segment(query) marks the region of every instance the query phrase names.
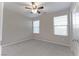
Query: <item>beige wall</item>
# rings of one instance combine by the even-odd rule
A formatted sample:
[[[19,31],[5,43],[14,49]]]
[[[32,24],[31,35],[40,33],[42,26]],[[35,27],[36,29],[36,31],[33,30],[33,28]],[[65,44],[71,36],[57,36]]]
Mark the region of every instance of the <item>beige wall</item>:
[[[3,44],[8,44],[14,42],[19,42],[17,41],[21,42],[22,41],[31,39],[32,33],[32,19],[25,16],[21,15],[20,14],[13,11],[7,9],[5,4],[4,8],[3,19],[3,35],[2,44],[5,45]]]
[[[2,29],[3,17],[3,4],[4,3],[0,2],[0,57],[1,55],[1,51],[2,53],[1,47],[2,35]]]
[[[4,44],[9,43],[14,41],[18,41],[19,39],[19,41],[26,38],[27,37],[32,37],[29,35],[32,35],[32,22],[31,18],[25,17],[19,14],[12,11],[8,10],[4,8],[4,19],[3,24],[4,22],[3,29],[3,42],[2,43]],[[40,19],[40,34],[35,34],[33,35],[33,39],[37,39],[47,41],[54,43],[63,45],[68,46],[70,46],[70,43],[69,36],[65,37],[66,36],[56,36],[55,37],[54,32],[53,28],[54,30],[53,25],[53,17],[56,16],[66,14],[68,14],[67,10],[63,11],[62,11],[55,13],[51,13],[45,14],[45,13],[39,17]],[[68,32],[69,34],[69,31]]]
[[[4,3],[0,2],[0,42],[2,39],[2,27],[3,15],[3,4]]]
[[[58,36],[54,35],[54,31],[53,22],[53,17],[56,16],[61,15],[68,14],[67,10],[63,11],[62,11],[55,13],[44,14],[40,16],[40,34],[34,34],[33,37],[35,39],[46,41],[52,42],[53,43],[60,44],[66,46],[70,46],[70,41],[69,36],[65,37],[66,36]],[[69,28],[67,29],[69,30]],[[69,31],[67,32],[69,33]],[[69,19],[68,20],[69,22]],[[68,25],[68,27],[69,27],[69,26]]]

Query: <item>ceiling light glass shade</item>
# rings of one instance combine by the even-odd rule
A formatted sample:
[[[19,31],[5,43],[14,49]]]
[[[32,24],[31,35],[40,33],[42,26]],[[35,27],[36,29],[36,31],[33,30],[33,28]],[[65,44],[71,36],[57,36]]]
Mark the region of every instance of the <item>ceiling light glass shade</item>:
[[[32,9],[32,13],[36,14],[37,13],[37,9]]]
[[[33,8],[37,7],[35,6],[37,5],[32,5]]]

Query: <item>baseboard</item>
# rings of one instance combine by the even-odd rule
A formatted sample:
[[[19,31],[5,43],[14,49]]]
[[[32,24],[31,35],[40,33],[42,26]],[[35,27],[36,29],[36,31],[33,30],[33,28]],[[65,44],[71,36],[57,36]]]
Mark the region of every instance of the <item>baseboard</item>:
[[[60,44],[61,43],[53,42],[48,40],[44,40],[45,39],[41,40],[41,41],[49,42],[49,43],[54,43],[54,44],[57,44],[62,46],[70,47],[70,45],[66,45],[66,44]],[[38,40],[40,40],[39,38]],[[37,40],[37,39],[36,39]]]
[[[15,44],[21,43],[25,41],[32,39],[33,38],[27,37],[24,38],[10,43],[5,44],[1,44],[2,46],[3,47]],[[54,42],[47,40],[43,40],[45,39],[41,40],[42,41],[53,43],[64,46],[71,47],[69,45],[57,43],[58,42]],[[35,40],[39,40],[41,39],[37,39]],[[28,40],[26,40],[26,39],[27,39]]]
[[[24,37],[26,38],[22,39],[19,40],[15,41],[14,41],[10,43],[5,44],[1,44],[2,47],[4,47],[16,44],[24,42],[24,41],[31,40],[31,38]],[[26,39],[27,39],[28,40],[26,40]]]

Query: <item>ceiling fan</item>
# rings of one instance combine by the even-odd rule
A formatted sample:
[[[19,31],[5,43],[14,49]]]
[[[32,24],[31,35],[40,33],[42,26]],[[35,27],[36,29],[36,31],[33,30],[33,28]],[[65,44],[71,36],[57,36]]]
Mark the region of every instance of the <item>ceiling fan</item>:
[[[36,14],[36,13],[40,14],[40,10],[45,8],[43,6],[39,6],[39,4],[35,2],[31,2],[31,4],[28,8],[28,6],[25,6],[25,9],[27,9],[31,10],[31,13]]]

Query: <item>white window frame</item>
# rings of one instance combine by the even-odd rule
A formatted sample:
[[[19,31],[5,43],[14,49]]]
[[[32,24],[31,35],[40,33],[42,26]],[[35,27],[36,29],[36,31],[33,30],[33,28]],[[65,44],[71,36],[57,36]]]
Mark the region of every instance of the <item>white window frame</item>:
[[[40,32],[40,20],[33,20],[33,34],[39,34]],[[34,22],[37,21],[39,22],[38,28],[38,32],[35,32],[34,30],[35,26],[34,28]]]
[[[54,23],[54,35],[63,36],[68,36],[68,15],[66,13],[65,15],[55,16],[54,19],[53,23]],[[67,16],[67,24],[65,25],[55,25],[55,23],[54,20],[55,22],[55,17],[62,17],[63,16]],[[66,30],[66,34],[62,33],[64,34],[60,34],[58,33],[57,35],[56,31],[57,29],[56,28],[57,26],[61,28],[64,27],[65,27],[67,28],[63,30]]]

